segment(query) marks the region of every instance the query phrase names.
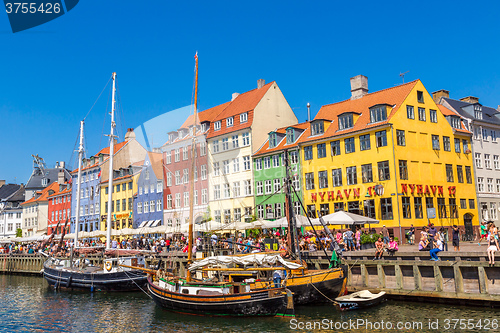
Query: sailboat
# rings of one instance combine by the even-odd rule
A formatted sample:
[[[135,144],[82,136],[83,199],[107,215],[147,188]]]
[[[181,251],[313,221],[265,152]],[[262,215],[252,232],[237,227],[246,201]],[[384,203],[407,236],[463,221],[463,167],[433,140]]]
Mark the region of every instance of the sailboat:
[[[191,268],[184,277],[163,274],[161,269],[158,273],[148,274],[148,290],[154,300],[159,306],[175,312],[199,315],[216,316],[256,316],[293,315],[293,301],[291,292],[282,285],[273,285],[269,282],[262,286],[257,287],[244,282],[214,281],[205,281],[193,278]],[[194,184],[194,173],[190,171],[190,201],[188,243],[188,265],[193,266],[193,241],[194,237],[193,222],[194,204],[193,200]],[[195,61],[194,127],[193,132],[193,139],[191,147],[192,157],[195,157],[197,106],[198,74],[198,57],[196,53]],[[192,171],[194,168],[195,158],[192,158]]]
[[[113,190],[109,190],[107,223],[106,252],[109,256],[104,259],[102,266],[92,264],[84,258],[73,260],[73,253],[83,254],[88,250],[95,252],[96,248],[77,248],[78,242],[78,224],[80,217],[80,194],[83,151],[83,131],[84,121],[80,121],[79,161],[76,198],[75,238],[71,258],[67,259],[62,259],[51,257],[43,264],[43,276],[51,286],[58,288],[81,289],[93,291],[128,291],[141,289],[146,283],[147,276],[143,271],[136,268],[146,268],[145,258],[137,251],[126,250],[126,256],[116,256],[118,251],[110,249],[111,231],[111,198]],[[114,128],[116,127],[114,118],[115,104],[115,89],[116,73],[112,73],[113,82],[112,93],[111,121],[109,177],[108,189],[112,189],[113,183]]]

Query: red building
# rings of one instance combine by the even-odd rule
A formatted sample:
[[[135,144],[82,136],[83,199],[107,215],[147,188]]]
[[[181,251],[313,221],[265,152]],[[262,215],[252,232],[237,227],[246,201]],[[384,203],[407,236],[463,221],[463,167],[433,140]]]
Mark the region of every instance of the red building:
[[[51,235],[53,233],[58,234],[62,233],[63,228],[66,228],[66,233],[69,233],[71,213],[71,188],[69,184],[63,184],[58,186],[57,191],[50,190],[48,198],[47,235]]]

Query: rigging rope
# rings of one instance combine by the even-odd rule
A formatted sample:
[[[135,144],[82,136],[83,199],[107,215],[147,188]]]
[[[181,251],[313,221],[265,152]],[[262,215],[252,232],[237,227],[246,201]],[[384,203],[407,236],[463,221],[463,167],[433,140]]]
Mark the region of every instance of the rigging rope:
[[[112,75],[108,80],[105,86],[94,103],[90,109],[87,114],[83,119],[84,120],[86,119],[97,102],[104,91],[108,85],[112,77]]]

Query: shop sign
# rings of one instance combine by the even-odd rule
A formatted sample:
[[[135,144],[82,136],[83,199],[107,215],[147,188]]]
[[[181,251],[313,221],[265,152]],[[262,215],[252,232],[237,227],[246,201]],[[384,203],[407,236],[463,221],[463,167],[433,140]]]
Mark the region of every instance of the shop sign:
[[[444,196],[444,187],[442,186],[431,185],[411,184],[401,184],[401,191],[403,195],[408,195],[409,193],[412,195],[430,195],[434,196],[439,195]],[[448,189],[450,197],[456,195],[456,186],[449,186]]]

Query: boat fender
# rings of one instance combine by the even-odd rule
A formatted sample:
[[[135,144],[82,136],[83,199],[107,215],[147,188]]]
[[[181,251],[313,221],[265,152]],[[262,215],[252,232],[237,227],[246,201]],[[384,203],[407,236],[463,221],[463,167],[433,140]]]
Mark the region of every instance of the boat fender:
[[[67,282],[66,283],[66,287],[69,288],[70,288],[72,282],[72,278],[73,278],[71,274],[68,278]]]
[[[112,267],[112,265],[111,261],[107,261],[106,263],[105,261],[105,268],[108,272],[111,271]]]

